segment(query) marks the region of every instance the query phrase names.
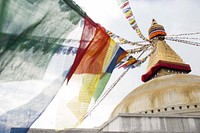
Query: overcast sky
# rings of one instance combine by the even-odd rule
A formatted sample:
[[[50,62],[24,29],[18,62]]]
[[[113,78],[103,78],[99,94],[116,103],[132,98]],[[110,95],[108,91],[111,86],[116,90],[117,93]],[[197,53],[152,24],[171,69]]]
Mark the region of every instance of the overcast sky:
[[[148,38],[148,28],[150,27],[152,18],[155,18],[158,23],[164,26],[166,31],[168,35],[174,34],[196,32],[200,32],[200,0],[130,0],[130,3],[133,10],[133,13],[140,28],[144,35]],[[118,6],[116,0],[75,0],[87,13],[95,22],[100,24],[107,29],[113,32],[122,37],[132,41],[141,41],[141,40],[129,25],[122,12]],[[124,97],[136,87],[142,84],[140,79],[142,74],[146,72],[147,60],[141,67],[129,70],[129,71],[121,81],[117,85],[114,89],[95,110],[83,123],[83,127],[94,127],[99,126],[108,119],[111,112]],[[190,64],[192,69],[191,74],[200,75],[200,47],[168,41],[166,42],[181,56],[185,63]],[[40,119],[32,126],[35,127],[52,128],[55,122],[55,117],[50,110],[56,107],[54,101],[47,109]],[[124,70],[122,69],[116,69],[113,74],[110,81],[107,86],[108,88]]]

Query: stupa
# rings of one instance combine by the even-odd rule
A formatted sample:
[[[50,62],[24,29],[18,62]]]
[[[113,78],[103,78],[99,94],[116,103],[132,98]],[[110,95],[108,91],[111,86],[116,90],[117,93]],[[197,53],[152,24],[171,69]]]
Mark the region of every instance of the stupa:
[[[112,113],[108,122],[101,128],[105,131],[123,131],[146,132],[196,132],[200,131],[200,76],[197,76],[188,74],[191,70],[189,65],[183,62],[183,61],[177,54],[165,41],[165,37],[166,33],[164,27],[160,25],[153,19],[152,24],[149,30],[149,38],[152,43],[156,47],[156,51],[151,55],[147,69],[146,74],[142,75],[142,79],[145,83],[135,89],[126,96],[116,107]]]

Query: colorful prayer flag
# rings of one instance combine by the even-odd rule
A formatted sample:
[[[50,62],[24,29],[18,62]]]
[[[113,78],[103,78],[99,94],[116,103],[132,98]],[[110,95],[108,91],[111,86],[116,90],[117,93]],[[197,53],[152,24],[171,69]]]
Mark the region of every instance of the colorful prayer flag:
[[[84,51],[83,56],[79,63],[72,66],[72,67],[76,67],[74,72],[68,84],[74,90],[66,90],[66,92],[70,93],[70,97],[66,98],[63,94],[60,104],[58,107],[57,124],[57,129],[63,129],[76,127],[80,123],[81,123],[84,117],[87,112],[89,105],[93,97],[96,101],[98,99],[106,85],[115,66],[125,55],[126,57],[126,52],[115,43],[109,36],[106,32],[104,28],[97,24],[87,17],[85,17],[85,21],[83,30],[82,39],[87,40],[93,37],[92,39],[82,51]],[[94,32],[85,32],[89,29]],[[77,55],[80,53],[78,51]]]
[[[26,132],[33,123],[41,114],[49,104],[56,94],[62,85],[70,68],[73,63],[80,41],[74,35],[80,36],[82,30],[79,26],[83,17],[64,2],[60,0],[49,1],[45,0],[27,0],[25,1],[7,0],[5,1],[0,1],[0,105],[1,103],[0,112],[0,133],[16,132],[16,127],[20,133]],[[74,33],[76,28],[79,28],[78,33]],[[23,130],[19,131],[20,127]]]
[[[139,28],[137,22],[136,24],[135,18],[134,16],[128,0],[116,0],[118,4],[122,10],[126,18],[133,29],[137,31],[136,32],[140,38],[146,41],[148,41],[148,40],[141,32]]]

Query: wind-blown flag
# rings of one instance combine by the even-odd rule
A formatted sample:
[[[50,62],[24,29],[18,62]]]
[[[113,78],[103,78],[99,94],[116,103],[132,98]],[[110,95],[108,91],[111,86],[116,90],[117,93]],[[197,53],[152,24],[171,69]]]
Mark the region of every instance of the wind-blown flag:
[[[133,65],[133,64],[137,62],[137,61],[134,57],[130,56],[128,60],[120,66],[117,68],[122,68],[120,67],[124,68],[128,68],[128,67]]]
[[[41,114],[52,100],[63,83],[70,68],[73,63],[80,41],[73,37],[75,29],[77,29],[82,20],[82,16],[61,0],[22,0],[18,1],[14,0],[1,0],[0,3],[0,106],[0,132],[2,133],[15,132],[16,130],[21,133],[26,132],[32,124]],[[80,27],[77,33],[81,34],[82,29]]]
[[[106,33],[102,27],[95,23],[75,4],[70,0],[25,0],[21,1],[11,0],[7,0],[3,1],[0,1],[0,105],[0,133],[17,132],[27,132],[28,129],[46,108],[57,93],[67,76],[72,78],[69,84],[74,81],[80,82],[78,89],[78,97],[74,97],[69,103],[63,102],[70,110],[73,116],[76,115],[75,120],[76,122],[81,120],[87,109],[90,101],[100,81],[106,72],[112,72],[114,66],[123,56],[124,50],[115,44]],[[74,124],[69,115],[64,116],[58,115],[65,118],[67,122]],[[66,93],[64,96],[69,98],[75,94]],[[69,89],[76,91],[74,87]],[[72,75],[74,71],[76,73]],[[76,52],[77,54],[75,59]]]

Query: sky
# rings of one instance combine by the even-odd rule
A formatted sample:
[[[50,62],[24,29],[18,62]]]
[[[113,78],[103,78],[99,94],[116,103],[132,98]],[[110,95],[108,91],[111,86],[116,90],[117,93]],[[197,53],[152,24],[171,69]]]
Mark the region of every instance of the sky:
[[[148,30],[151,24],[151,20],[154,18],[160,24],[164,26],[166,31],[168,35],[183,33],[200,32],[200,18],[199,14],[200,10],[200,1],[198,0],[135,0],[129,0],[135,17],[136,21],[145,37],[148,37]],[[112,32],[128,40],[135,42],[141,40],[130,26],[116,2],[115,0],[73,0],[80,5],[90,18]],[[97,127],[109,119],[109,117],[113,110],[122,99],[129,93],[137,87],[142,84],[141,77],[146,71],[146,67],[148,62],[148,60],[143,64],[137,68],[132,69],[126,74],[109,94],[91,114],[85,119],[80,127],[89,128]],[[170,41],[166,41],[176,53],[183,59],[185,63],[190,64],[192,70],[191,74],[200,76],[200,47],[188,45],[188,44],[177,43]],[[55,111],[51,111],[56,108],[58,100],[56,96],[55,98],[46,110],[41,116],[33,125],[32,127],[43,128],[54,128],[55,120]],[[105,90],[117,79],[124,70],[125,69],[115,69],[109,82],[107,85]],[[62,87],[66,87],[65,85]]]

